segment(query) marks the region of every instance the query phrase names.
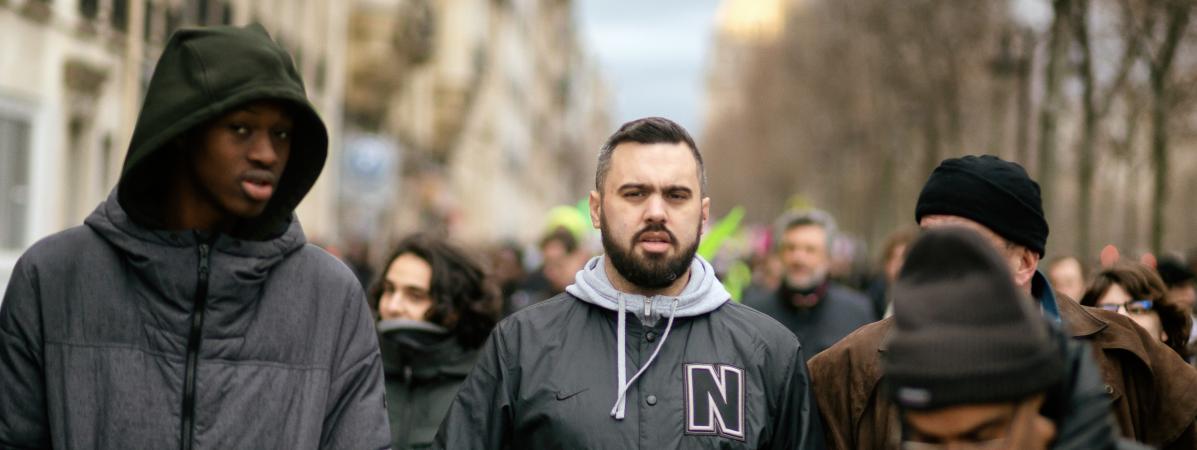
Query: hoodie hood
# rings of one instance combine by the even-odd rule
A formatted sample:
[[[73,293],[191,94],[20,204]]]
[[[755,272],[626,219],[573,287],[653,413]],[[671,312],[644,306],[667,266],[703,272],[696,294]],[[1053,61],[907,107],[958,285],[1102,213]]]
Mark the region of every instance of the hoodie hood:
[[[615,312],[617,317],[617,398],[609,415],[620,421],[625,417],[626,395],[631,386],[651,365],[667,340],[675,318],[698,316],[716,310],[730,299],[730,295],[715,275],[713,268],[705,259],[696,255],[690,265],[688,281],[681,294],[675,297],[659,296],[648,297],[617,291],[606,275],[602,256],[592,258],[576,275],[574,284],[567,287],[566,292],[584,301]],[[668,322],[654,351],[637,372],[629,380],[627,376],[626,351],[626,318],[628,310],[634,312],[645,326],[653,326],[661,316],[668,317]]]
[[[700,256],[696,255],[691,263],[688,282],[678,297],[658,296],[649,297],[617,291],[605,273],[604,256],[598,256],[591,259],[575,276],[575,283],[566,288],[566,292],[586,302],[614,311],[620,311],[620,301],[624,300],[626,309],[635,312],[645,326],[653,326],[660,317],[691,317],[701,315],[717,309],[730,299],[730,294],[716,277],[713,267]],[[677,302],[676,309],[672,308],[675,299]]]
[[[176,176],[167,156],[184,150],[172,142],[245,103],[261,100],[281,101],[289,106],[295,122],[290,157],[274,194],[263,213],[254,219],[241,221],[233,234],[246,239],[261,240],[277,236],[286,231],[293,211],[316,181],[327,157],[328,134],[324,124],[307,98],[303,82],[288,52],[272,39],[261,25],[255,24],[244,27],[210,27],[178,30],[168,41],[151,78],[126,157],[117,189],[120,204],[134,220],[151,227],[159,227],[155,214],[150,214],[159,200],[155,197],[166,177]]]
[[[378,321],[379,343],[385,371],[388,375],[401,377],[405,382],[429,380],[444,376],[454,378],[466,378],[475,361],[477,353],[464,350],[450,330],[430,322],[401,319],[390,319]]]

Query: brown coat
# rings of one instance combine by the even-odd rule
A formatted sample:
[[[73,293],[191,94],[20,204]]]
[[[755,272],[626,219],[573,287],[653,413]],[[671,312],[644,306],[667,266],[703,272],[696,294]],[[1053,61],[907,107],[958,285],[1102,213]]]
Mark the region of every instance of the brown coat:
[[[1113,409],[1123,436],[1165,449],[1197,449],[1197,372],[1169,348],[1151,337],[1128,318],[1111,312],[1082,306],[1064,296],[1056,296],[1060,314],[1074,338],[1089,341],[1095,349],[1095,356],[1114,401]],[[866,449],[898,449],[900,440],[900,429],[896,411],[881,388],[883,342],[893,324],[893,319],[889,318],[861,328],[809,361],[813,392],[823,418],[828,448],[849,450]]]

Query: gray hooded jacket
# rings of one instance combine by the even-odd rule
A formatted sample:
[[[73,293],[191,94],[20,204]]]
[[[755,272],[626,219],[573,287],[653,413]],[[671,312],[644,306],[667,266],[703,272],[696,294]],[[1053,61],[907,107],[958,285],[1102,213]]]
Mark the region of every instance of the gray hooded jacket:
[[[698,256],[691,265],[689,281],[678,297],[645,297],[616,291],[607,277],[601,256],[589,261],[564,294],[521,310],[501,322],[483,347],[477,364],[462,386],[437,436],[438,448],[629,448],[783,448],[788,449],[823,448],[822,434],[798,340],[791,333],[769,317],[733,302],[707,262]]]
[[[387,447],[389,440],[379,352],[372,319],[359,283],[347,267],[306,240],[292,210],[315,180],[324,161],[326,144],[323,126],[306,100],[288,56],[259,28],[220,28],[176,32],[157,67],[118,188],[81,225],[42,239],[19,259],[0,307],[0,448],[190,449],[195,448],[312,449],[317,448],[360,449]],[[293,154],[268,211],[259,220],[242,222],[239,237],[167,230],[147,225],[153,205],[153,177],[179,176],[160,164],[178,147],[164,144],[186,130],[244,102],[262,97],[290,101],[299,120]],[[235,63],[206,67],[199,62],[221,59]]]

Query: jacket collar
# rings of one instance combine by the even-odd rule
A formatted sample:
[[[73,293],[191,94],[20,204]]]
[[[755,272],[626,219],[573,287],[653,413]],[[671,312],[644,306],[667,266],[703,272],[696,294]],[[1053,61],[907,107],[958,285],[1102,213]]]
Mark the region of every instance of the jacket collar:
[[[1033,276],[1031,282],[1031,291],[1032,297],[1036,299],[1040,305],[1041,311],[1043,315],[1058,324],[1061,320],[1059,309],[1057,304],[1056,295],[1048,280],[1038,269]]]
[[[1080,304],[1064,295],[1059,295],[1057,303],[1062,322],[1072,337],[1077,338],[1083,338],[1092,336],[1098,334],[1109,326],[1107,322],[1094,314],[1091,310],[1084,308]]]

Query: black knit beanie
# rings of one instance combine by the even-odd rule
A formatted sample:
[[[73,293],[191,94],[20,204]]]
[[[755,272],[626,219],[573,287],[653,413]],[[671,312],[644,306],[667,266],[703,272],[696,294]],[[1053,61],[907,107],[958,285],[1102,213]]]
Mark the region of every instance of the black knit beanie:
[[[1006,264],[987,241],[974,231],[959,227],[949,227],[926,232],[913,243],[893,291],[895,325],[883,356],[885,378],[891,398],[896,404],[908,409],[934,409],[953,405],[1013,401],[1044,390],[1061,380],[1065,369],[1047,323],[1028,298],[1016,288]]]
[[[1039,185],[1031,179],[1021,165],[988,155],[945,159],[931,174],[918,198],[916,209],[916,224],[926,215],[949,215],[963,217],[978,222],[1009,241],[1025,246],[1043,256],[1049,231],[1042,205]]]
[[[1196,275],[1178,259],[1171,257],[1164,257],[1159,260],[1157,271],[1167,287],[1171,288],[1184,283],[1197,279]]]

